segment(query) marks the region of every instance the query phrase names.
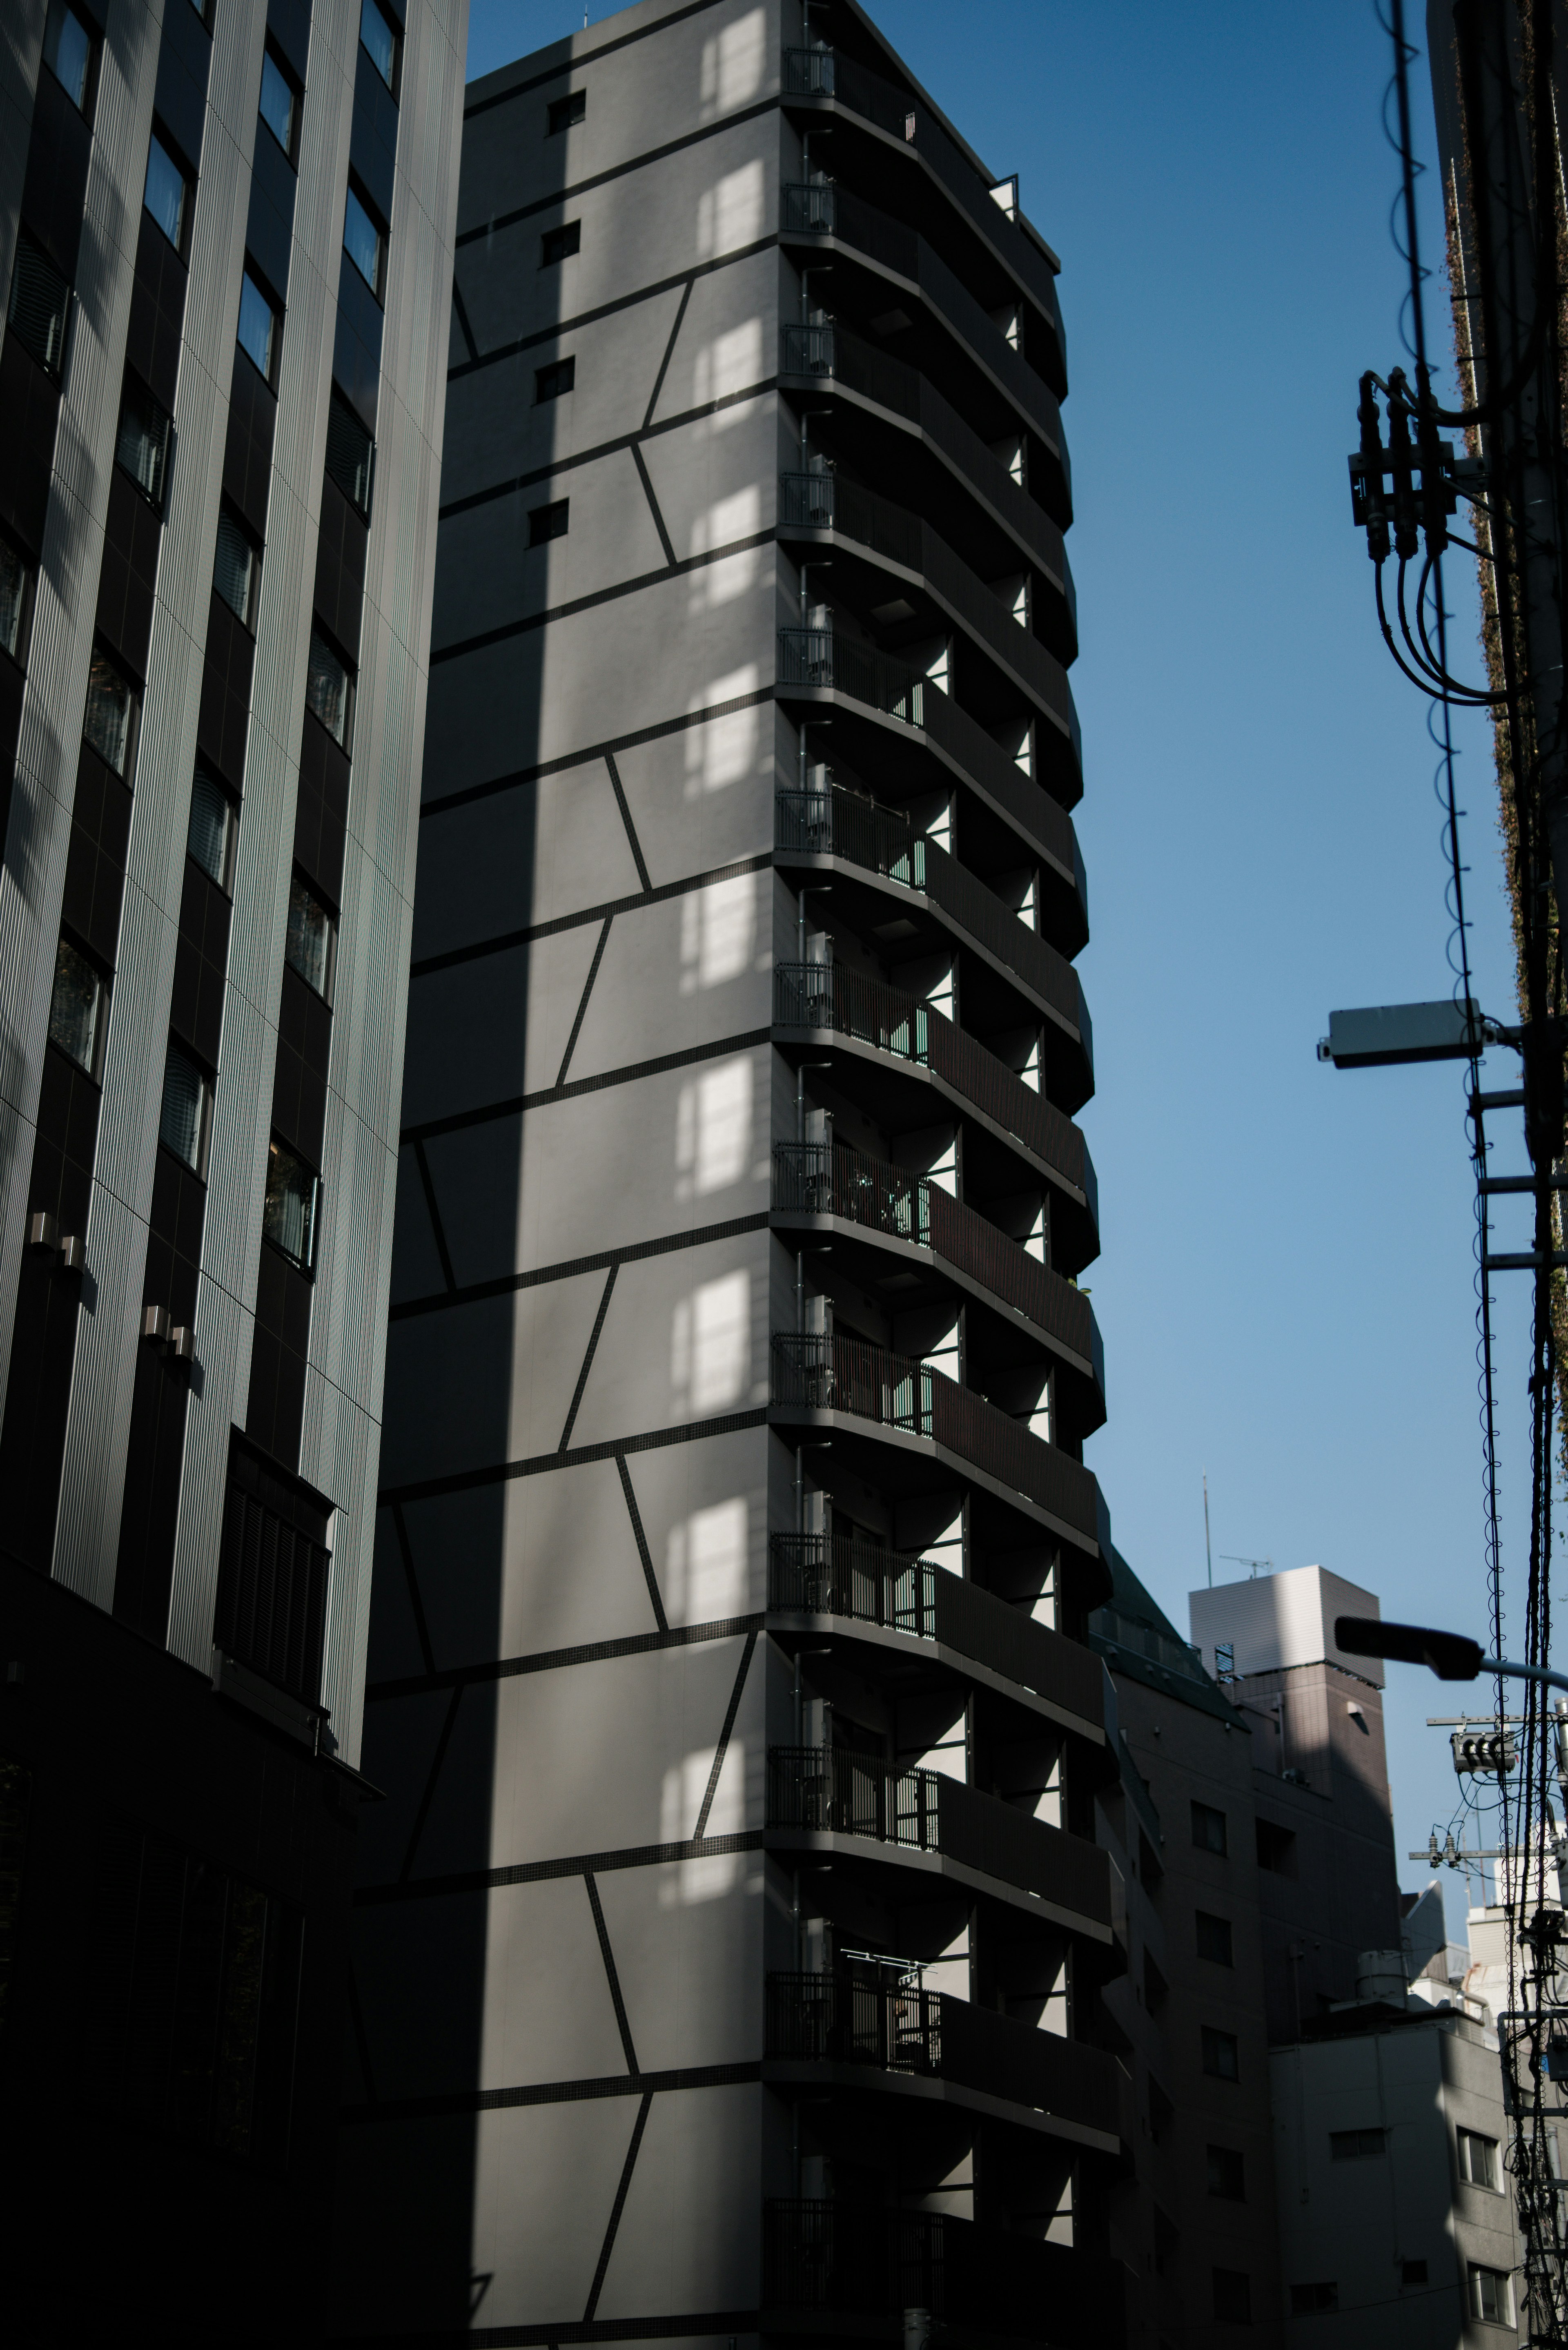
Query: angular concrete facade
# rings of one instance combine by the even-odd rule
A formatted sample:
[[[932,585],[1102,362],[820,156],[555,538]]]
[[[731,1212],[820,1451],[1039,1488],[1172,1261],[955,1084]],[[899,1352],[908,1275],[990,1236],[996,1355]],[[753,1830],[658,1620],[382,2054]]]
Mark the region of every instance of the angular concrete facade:
[[[1127,2075],[1101,2038],[1100,1987],[1127,1964],[1121,1876],[1092,1839],[1094,1788],[1116,1770],[1085,1616],[1108,1589],[1108,1525],[1081,1451],[1105,1413],[1099,1336],[1074,1277],[1097,1249],[1093,1169],[1072,1116],[1092,1090],[1089,1025],[1071,960],[1087,931],[1071,809],[1082,786],[1065,666],[1075,650],[1055,260],[855,5],[646,3],[471,87],[464,129],[364,1768],[389,1798],[365,1815],[355,1953],[355,2084],[344,2134],[337,2325],[347,2334],[536,2341],[887,2331],[912,2306],[1002,2338],[1114,2342],[1126,2320],[1106,2200],[1133,2126]]]
[[[53,2331],[78,2251],[51,2150],[68,2116],[74,2189],[106,2215],[77,2324],[182,2335],[257,2281],[231,2333],[281,2339],[311,2324],[324,2232],[374,1511],[466,17],[464,0],[18,0],[0,51],[0,265],[9,294],[0,353],[0,1593],[8,1669],[0,1694],[0,1840],[5,1854],[6,2293],[13,2314],[42,2294]]]

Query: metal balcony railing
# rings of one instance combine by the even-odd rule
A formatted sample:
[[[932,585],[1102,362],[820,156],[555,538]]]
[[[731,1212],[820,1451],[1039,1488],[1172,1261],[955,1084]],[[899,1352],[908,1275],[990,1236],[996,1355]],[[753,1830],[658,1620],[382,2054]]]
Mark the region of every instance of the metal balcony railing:
[[[836,856],[925,895],[999,962],[1016,973],[1081,1041],[1085,1038],[1086,1010],[1076,972],[1065,957],[1031,929],[981,880],[940,845],[917,833],[906,811],[887,807],[834,784],[825,793],[780,792],[775,798],[775,844],[781,850]]]
[[[929,164],[971,224],[1005,264],[1043,313],[1054,338],[1051,372],[1057,395],[1065,391],[1063,329],[1054,273],[1046,257],[1001,208],[925,104],[856,62],[826,47],[789,47],[783,54],[784,95],[832,98],[915,150]]]
[[[1125,2341],[1125,2281],[1114,2262],[1075,2249],[934,2213],[805,2199],[768,2202],[764,2211],[763,2300],[769,2306],[893,2317],[906,2310],[923,2310],[948,2324],[963,2324],[1066,2350],[1107,2350]]]
[[[777,1747],[768,1750],[768,1823],[770,1826],[857,1835],[887,1844],[933,1852],[939,1850],[939,1805],[943,1782],[939,1774],[920,1769],[899,1772],[878,1759],[837,1747]]]
[[[832,1973],[773,1972],[766,1982],[765,2055],[776,2060],[848,2063],[930,2077],[942,2074],[941,1996],[922,1987],[919,1969],[905,1970],[885,1961],[851,1960]]]
[[[838,1145],[777,1143],[774,1146],[773,1203],[780,1211],[836,1216],[930,1250],[1090,1365],[1097,1385],[1104,1391],[1103,1345],[1088,1297],[926,1176],[898,1168]]]
[[[785,628],[779,630],[779,680],[784,684],[836,688],[913,727],[925,726],[924,698],[929,682],[909,668],[830,628]]]
[[[781,190],[781,233],[786,235],[828,235],[848,244],[919,286],[936,312],[946,319],[961,343],[984,362],[1049,448],[1060,471],[1055,491],[1064,522],[1070,516],[1068,465],[1057,399],[957,276],[919,234],[851,192],[831,182],[785,182]]]
[[[1064,726],[1073,702],[1064,666],[929,524],[863,484],[826,470],[781,473],[778,508],[780,528],[831,530],[921,576],[948,607]],[[1070,630],[1075,630],[1075,606],[1070,577],[1061,585]]]
[[[1087,1535],[1096,1534],[1096,1490],[1092,1472],[974,1392],[926,1365],[861,1340],[836,1335],[774,1333],[772,1341],[772,1391],[775,1406],[837,1411],[937,1443],[1002,1485]]]
[[[1082,1135],[1064,1115],[992,1055],[933,1008],[882,983],[835,963],[787,963],[775,966],[774,1019],[777,1025],[817,1031],[831,1030],[929,1069],[1078,1191],[1093,1182]]]

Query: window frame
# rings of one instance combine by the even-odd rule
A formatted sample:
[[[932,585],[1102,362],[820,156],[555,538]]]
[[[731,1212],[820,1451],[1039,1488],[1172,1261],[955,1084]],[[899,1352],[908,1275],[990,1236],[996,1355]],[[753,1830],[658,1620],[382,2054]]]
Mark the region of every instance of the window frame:
[[[547,102],[546,137],[559,136],[586,120],[587,92],[585,87],[568,91]]]
[[[318,614],[312,611],[307,657],[306,711],[348,758],[352,760],[358,671],[331,634],[321,623]],[[310,697],[311,655],[317,639],[343,671],[345,681],[345,723],[342,736],[337,735],[313,706]]]
[[[371,518],[375,485],[376,440],[335,378],[330,385],[325,471],[355,512],[369,525]],[[348,428],[361,437],[369,454],[364,466],[366,487],[363,501],[348,485],[333,461],[335,420],[339,414],[346,420]],[[336,435],[341,442],[341,431]]]
[[[167,1045],[163,1089],[161,1095],[158,1147],[168,1151],[174,1161],[202,1184],[206,1183],[215,1099],[215,1074],[207,1068],[183,1038],[171,1031]],[[195,1075],[199,1086],[197,1118],[196,1156],[192,1162],[168,1139],[165,1130],[170,1068],[177,1057]]]
[[[568,535],[570,499],[549,501],[528,511],[529,530],[528,546],[530,550],[549,545]],[[555,526],[554,519],[560,516],[559,526]],[[546,517],[551,526],[545,526]]]
[[[114,462],[141,498],[162,519],[165,514],[176,438],[173,418],[163,407],[138,372],[128,365],[123,374],[119,421],[117,425]],[[154,495],[125,463],[120,452],[128,400],[132,391],[162,419],[164,429],[159,490]]]
[[[351,172],[347,184],[342,252],[369,287],[379,306],[384,307],[389,253],[389,230],[357,174]],[[368,277],[348,239],[350,207],[357,208],[376,240],[376,277]]]
[[[1228,1818],[1226,1813],[1215,1806],[1192,1798],[1190,1804],[1192,1839],[1195,1849],[1208,1853],[1217,1857],[1229,1857]],[[1211,1821],[1219,1822],[1219,1843],[1213,1842],[1209,1835],[1199,1836],[1199,1828],[1200,1817],[1206,1824]]]
[[[1466,2297],[1470,2316],[1475,2322],[1512,2327],[1514,2324],[1514,2299],[1511,2272],[1495,2270],[1484,2263],[1467,2261]],[[1483,2281],[1490,2281],[1499,2288],[1500,2311],[1490,2314],[1483,2307]]]
[[[234,505],[226,498],[221,500],[214,546],[213,590],[252,638],[256,632],[264,549]],[[237,608],[230,600],[219,583],[219,555],[225,525],[244,544],[251,556],[245,609]]]
[[[304,93],[275,42],[269,36],[264,45],[262,81],[258,96],[258,119],[268,130],[292,169],[297,172],[297,167]],[[262,92],[265,90],[267,68],[269,65],[288,93],[290,99],[290,139],[286,143],[278,137],[275,128],[262,104]]]
[[[1385,2160],[1388,2151],[1388,2131],[1384,2126],[1378,2125],[1363,2127],[1329,2131],[1329,2150],[1331,2163]]]
[[[187,827],[186,857],[222,894],[232,901],[241,810],[241,801],[210,763],[198,753],[192,770],[191,808]],[[215,875],[192,846],[198,780],[204,777],[224,803],[225,816],[223,876]]]
[[[1458,2126],[1456,2132],[1459,2169],[1461,2181],[1481,2191],[1502,2195],[1500,2142],[1482,2132]],[[1488,2175],[1478,2177],[1474,2168],[1474,2148],[1483,2149],[1483,2168]]]
[[[142,685],[130,675],[116,654],[103,639],[95,638],[89,660],[88,697],[84,703],[82,741],[129,789],[132,789],[138,753]],[[116,767],[87,731],[87,718],[93,690],[93,665],[100,661],[115,674],[127,688],[130,699],[122,765]]]
[[[1243,2203],[1247,2201],[1243,2150],[1210,2142],[1206,2144],[1207,2194],[1211,2199]],[[1215,2183],[1217,2170],[1228,2171],[1232,2163],[1235,2167],[1231,2175],[1236,2182],[1234,2192],[1231,2186],[1220,2186]]]
[[[103,36],[100,25],[78,5],[78,0],[53,0],[47,15],[41,61],[89,127],[93,124]],[[88,37],[88,49],[81,99],[75,99],[60,74],[57,63],[49,57],[50,33],[59,17],[73,16]]]
[[[314,1281],[319,1246],[322,1198],[322,1184],[319,1170],[313,1169],[297,1149],[274,1128],[269,1137],[267,1170],[269,1178],[264,1187],[262,1241],[308,1280]],[[297,1256],[266,1229],[267,1201],[272,1192],[270,1176],[272,1166],[279,1155],[309,1176],[311,1188],[306,1258]]]
[[[1196,1952],[1200,1960],[1235,1970],[1233,1927],[1233,1920],[1201,1909],[1194,1909]],[[1214,1950],[1203,1948],[1205,1928],[1222,1929],[1226,1954],[1220,1958]],[[1210,1939],[1218,1939],[1217,1936],[1211,1934]]]
[[[358,44],[368,56],[378,76],[396,106],[400,99],[400,73],[403,40],[403,28],[377,0],[361,0],[358,34]],[[384,70],[375,53],[364,37],[365,16],[368,9],[378,17],[388,33],[391,43],[391,67],[389,74]]]
[[[269,284],[247,251],[243,264],[240,305],[236,318],[236,348],[243,352],[271,391],[275,390],[285,311],[273,293]],[[242,336],[241,330],[244,314],[245,288],[247,284],[266,308],[272,322],[267,366],[264,368]]]
[[[542,406],[569,395],[575,390],[575,363],[576,352],[564,355],[535,369],[535,407]],[[552,387],[545,389],[547,381]]]
[[[64,388],[76,300],[74,286],[56,265],[37,237],[23,223],[18,224],[6,307],[8,342],[15,336],[22,350],[58,390]],[[39,354],[26,337],[18,321],[18,296],[25,254],[63,289],[64,297],[59,315],[59,349],[54,364]]]
[[[581,249],[581,218],[560,224],[542,234],[539,269],[543,270],[564,265],[566,260],[579,255]]]
[[[329,1010],[333,1003],[339,920],[337,910],[332,907],[303,868],[296,864],[291,872],[288,916],[286,925],[285,963]],[[327,940],[324,973],[320,986],[296,960],[290,951],[294,933],[293,917],[296,893],[307,899],[325,919]]]
[[[154,116],[150,130],[147,168],[144,176],[143,208],[183,264],[189,257],[197,178],[160,118]],[[178,237],[171,237],[162,218],[152,209],[149,196],[154,151],[161,153],[181,180],[182,190]]]
[[[37,581],[37,566],[20,541],[9,531],[0,527],[0,551],[7,551],[15,557],[22,576],[22,588],[19,603],[16,646],[13,651],[0,637],[0,652],[26,675]]]
[[[71,1067],[100,1088],[112,992],[111,977],[78,935],[63,925],[58,934],[46,1041]],[[68,951],[90,972],[98,984],[90,1061],[83,1063],[56,1035],[55,1001],[59,983],[62,955]]]
[[[1201,2070],[1204,2077],[1217,2079],[1234,2085],[1241,2081],[1239,2036],[1219,2026],[1204,2024],[1199,2026]],[[1218,2060],[1222,2050],[1228,2050],[1233,2069],[1227,2071]],[[1217,2061],[1210,2063],[1211,2054]]]

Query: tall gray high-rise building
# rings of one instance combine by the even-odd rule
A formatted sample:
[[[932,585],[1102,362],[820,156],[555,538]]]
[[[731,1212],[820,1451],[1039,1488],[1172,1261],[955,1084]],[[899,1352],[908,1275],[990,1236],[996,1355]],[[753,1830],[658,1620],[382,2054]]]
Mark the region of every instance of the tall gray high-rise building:
[[[1108,1589],[1108,1530],[1082,1444],[1104,1417],[1102,1353],[1078,1274],[1097,1250],[1095,1175],[1074,1115],[1092,1089],[1089,1025],[1071,959],[1087,936],[1084,877],[1069,813],[1080,792],[1056,260],[853,0],[648,0],[469,88],[460,201],[364,1769],[389,1797],[364,1815],[355,1951],[357,2080],[342,2137],[337,2328],[514,2342],[886,2332],[908,2308],[998,2339],[1117,2340],[1125,2275],[1107,2252],[1107,2191],[1136,2124],[1097,1991],[1127,1964],[1121,1877],[1091,1836],[1094,1789],[1117,1770],[1085,1617]]]
[[[466,17],[452,0],[12,0],[0,52],[0,2080],[6,2116],[0,2288],[16,2338],[302,2339],[317,2320],[331,2158],[374,1508]]]

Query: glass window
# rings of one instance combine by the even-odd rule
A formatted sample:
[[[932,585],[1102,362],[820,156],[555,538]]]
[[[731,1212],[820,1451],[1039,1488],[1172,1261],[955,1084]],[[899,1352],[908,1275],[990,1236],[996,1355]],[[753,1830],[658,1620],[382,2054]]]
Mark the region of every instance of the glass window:
[[[1192,1836],[1195,1847],[1222,1856],[1228,1853],[1227,1820],[1223,1812],[1197,1801],[1191,1801]]]
[[[310,642],[306,705],[341,746],[348,748],[350,712],[350,683],[346,666],[318,629],[313,627]]]
[[[180,1046],[171,1041],[169,1048],[161,1106],[160,1140],[183,1165],[200,1176],[204,1171],[212,1099],[211,1084],[202,1071]]]
[[[214,566],[214,585],[218,593],[246,628],[254,629],[260,563],[258,551],[239,521],[226,506],[219,512]]]
[[[329,403],[326,458],[327,472],[359,513],[369,518],[374,454],[373,438],[341,393],[334,387]]]
[[[33,580],[32,571],[16,548],[7,540],[0,537],[0,648],[19,664],[25,666]]]
[[[318,1179],[298,1156],[275,1139],[270,1144],[264,1211],[263,1235],[304,1271],[310,1271],[314,1263],[319,1191]]]
[[[1196,1939],[1198,1955],[1206,1960],[1228,1967],[1233,1966],[1232,1931],[1231,1920],[1198,1910],[1196,1914]]]
[[[580,251],[581,234],[581,222],[573,222],[545,232],[541,243],[541,268],[558,265]]]
[[[1336,2281],[1324,2281],[1292,2284],[1291,2290],[1292,2316],[1318,2314],[1335,2311],[1338,2307]]]
[[[144,193],[145,207],[177,251],[183,252],[189,184],[186,175],[155,131],[151,136]]]
[[[394,89],[397,55],[397,37],[391,26],[376,0],[362,0],[360,25],[360,39],[389,91]]]
[[[70,295],[68,284],[25,227],[18,234],[7,313],[7,322],[23,347],[47,374],[58,380],[63,366],[65,336]]]
[[[567,533],[569,525],[569,500],[560,500],[529,510],[529,546],[535,546],[545,544]]]
[[[237,827],[237,812],[228,792],[201,762],[197,763],[193,777],[188,845],[189,857],[226,893],[230,889]]]
[[[115,459],[153,504],[161,510],[172,421],[140,380],[128,373],[124,383]]]
[[[292,878],[285,959],[305,982],[325,1000],[329,992],[334,930],[333,917],[297,873]]]
[[[294,87],[282,71],[269,50],[264,56],[259,108],[260,115],[290,161],[294,159],[297,99]]]
[[[1212,2197],[1240,2201],[1245,2200],[1244,2159],[1241,2150],[1210,2144],[1207,2148],[1208,2192]]]
[[[122,777],[127,774],[133,741],[136,698],[133,689],[109,659],[100,650],[92,654],[83,733],[85,741]]]
[[[1239,2079],[1239,2057],[1238,2042],[1235,2036],[1212,2027],[1201,2027],[1202,2068],[1206,2075],[1234,2082]]]
[[[1500,2185],[1497,2141],[1482,2135],[1460,2128],[1458,2134],[1460,2175],[1468,2182],[1497,2191]]]
[[[384,274],[385,244],[383,236],[351,184],[347,192],[344,239],[345,252],[379,299]]]
[[[89,110],[95,44],[83,20],[64,0],[56,0],[50,11],[44,44],[44,59],[78,109],[85,114]]]
[[[586,119],[586,90],[578,90],[549,102],[547,112],[547,135],[557,135]]]
[[[1512,2301],[1510,2278],[1507,2273],[1471,2264],[1469,2268],[1470,2303],[1471,2314],[1478,2320],[1507,2325],[1512,2324]]]
[[[535,371],[535,398],[537,402],[544,403],[569,393],[575,387],[575,355],[548,364]]]
[[[237,337],[239,344],[268,383],[272,381],[277,338],[277,317],[273,305],[247,269],[243,278]]]
[[[58,944],[49,1021],[49,1040],[87,1075],[95,1076],[107,993],[100,973],[78,950],[62,935]]]
[[[1331,2160],[1338,2161],[1376,2159],[1384,2157],[1386,2135],[1381,2126],[1330,2132]]]

